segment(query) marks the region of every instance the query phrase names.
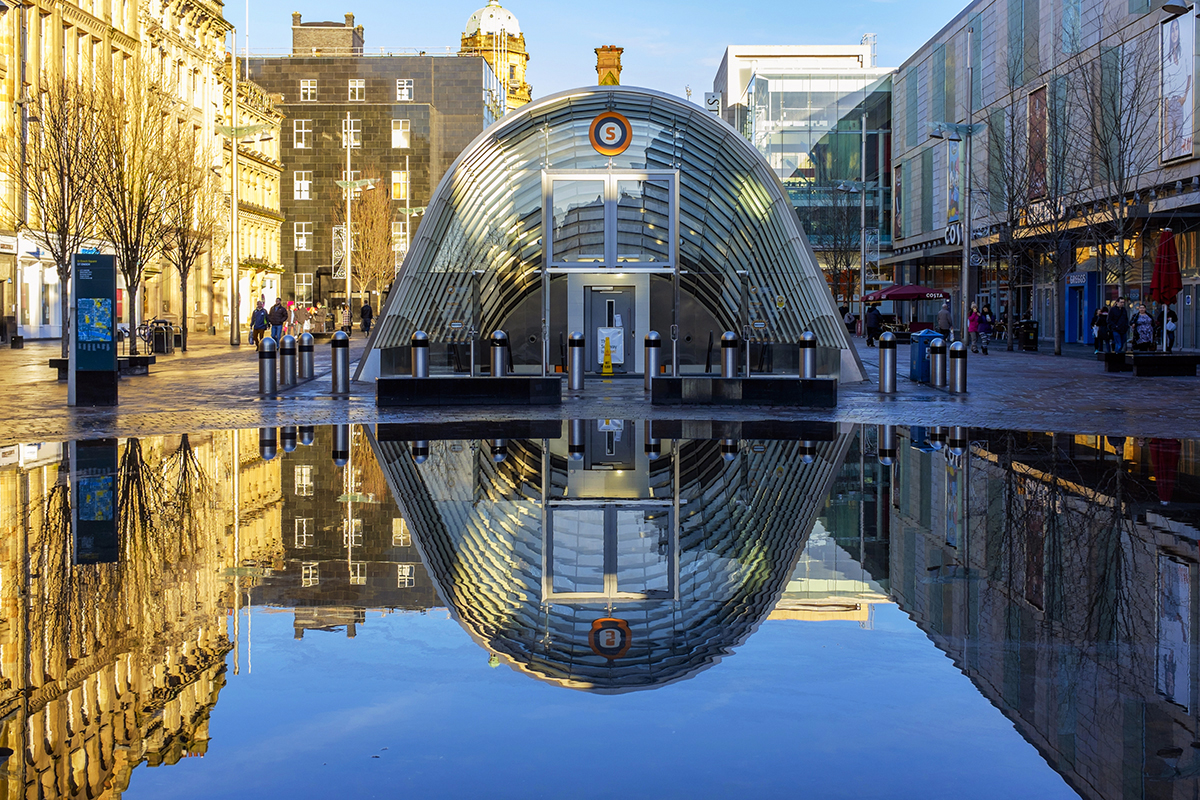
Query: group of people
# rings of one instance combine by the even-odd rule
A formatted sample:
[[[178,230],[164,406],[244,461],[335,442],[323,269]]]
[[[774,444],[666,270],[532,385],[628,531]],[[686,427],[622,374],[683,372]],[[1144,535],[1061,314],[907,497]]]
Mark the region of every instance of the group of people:
[[[295,336],[305,332],[327,332],[332,316],[328,308],[320,304],[308,307],[290,300],[285,306],[281,298],[277,298],[274,305],[268,310],[265,305],[265,300],[258,300],[250,321],[252,340],[257,351],[269,330],[271,338],[278,342],[285,333]],[[364,302],[359,312],[361,332],[369,334],[374,315],[370,302]],[[352,315],[349,307],[343,303],[340,310],[341,330],[352,336]]]
[[[1131,313],[1126,307],[1125,298],[1118,298],[1111,306],[1107,303],[1095,312],[1091,321],[1095,353],[1109,352],[1122,353],[1127,345],[1134,351],[1154,351],[1163,338],[1163,328],[1165,324],[1166,342],[1166,352],[1171,353],[1174,346],[1178,319],[1175,312],[1166,307],[1160,308],[1157,317],[1151,317],[1144,303],[1139,303]]]

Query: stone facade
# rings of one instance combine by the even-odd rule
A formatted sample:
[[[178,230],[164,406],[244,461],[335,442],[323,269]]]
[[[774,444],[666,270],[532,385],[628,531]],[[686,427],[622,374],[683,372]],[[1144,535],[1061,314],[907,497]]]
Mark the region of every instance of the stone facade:
[[[283,298],[337,305],[345,301],[344,285],[333,280],[334,229],[344,219],[344,191],[336,185],[346,173],[346,151],[342,144],[342,130],[349,114],[356,144],[351,150],[351,178],[378,178],[378,190],[389,191],[395,211],[394,241],[399,261],[421,218],[404,210],[424,208],[434,187],[461,150],[495,118],[497,109],[488,104],[488,91],[496,86],[491,69],[482,58],[463,57],[402,56],[358,57],[251,58],[251,78],[278,99],[277,108],[285,114],[281,159],[286,166],[282,190],[282,209],[285,220],[280,257],[285,268],[281,286]],[[373,297],[376,309],[381,298]]]
[[[301,13],[292,13],[292,21],[293,55],[330,56],[362,55],[364,40],[364,30],[362,26],[354,26],[354,14],[346,14],[344,24],[329,22],[315,22],[303,23]]]
[[[595,49],[597,60],[597,85],[619,85],[622,68],[621,57],[624,49],[611,44]]]
[[[530,57],[527,51],[525,38],[514,15],[502,7],[497,0],[489,0],[488,5],[474,13],[469,20],[461,38],[460,55],[470,55],[485,58],[502,85],[500,93],[505,99],[505,111],[510,111],[532,101],[532,87],[526,80],[526,71]]]

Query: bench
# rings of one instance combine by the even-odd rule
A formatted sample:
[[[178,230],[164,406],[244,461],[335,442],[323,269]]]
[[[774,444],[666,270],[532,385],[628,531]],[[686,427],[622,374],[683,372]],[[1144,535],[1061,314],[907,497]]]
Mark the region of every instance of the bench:
[[[1104,364],[1104,371],[1107,373],[1131,372],[1132,366],[1126,363],[1125,357],[1125,353],[1104,352],[1096,355],[1096,359]]]
[[[48,360],[50,369],[57,369],[58,373],[57,380],[60,382],[65,382],[69,380],[69,358],[52,358]]]
[[[1173,354],[1146,352],[1132,352],[1123,354],[1127,368],[1132,370],[1134,377],[1186,376],[1195,377],[1198,363],[1200,363],[1200,355],[1186,354]]]
[[[118,357],[118,373],[125,375],[148,375],[150,366],[156,363],[156,356],[152,355],[139,355],[135,356],[124,356]]]

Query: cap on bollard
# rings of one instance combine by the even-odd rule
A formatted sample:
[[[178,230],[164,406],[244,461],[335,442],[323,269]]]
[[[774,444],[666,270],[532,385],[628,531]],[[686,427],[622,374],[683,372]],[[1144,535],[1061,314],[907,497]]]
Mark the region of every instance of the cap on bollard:
[[[418,330],[412,334],[411,341],[411,347],[423,347],[427,348],[430,346],[428,334],[423,331]]]
[[[572,331],[569,336],[569,347],[585,347],[585,338],[583,333],[578,331]]]
[[[879,346],[883,349],[896,349],[896,338],[894,334],[890,332],[884,332],[879,338]]]
[[[645,337],[645,347],[661,347],[661,335],[656,331],[650,331]]]
[[[305,332],[298,339],[300,352],[308,352],[313,350],[315,342],[315,339],[311,333]]]
[[[810,331],[806,330],[801,335],[799,341],[799,345],[801,349],[816,348],[816,336]]]
[[[278,347],[274,339],[270,337],[264,337],[259,346],[259,359],[276,359]]]
[[[507,346],[508,342],[508,335],[502,330],[496,330],[491,334],[492,344],[495,346]]]
[[[331,338],[331,346],[334,348],[348,348],[350,345],[350,338],[345,332],[340,330],[335,332]]]
[[[730,347],[737,347],[738,343],[738,338],[737,334],[731,331],[725,331],[721,337],[721,345],[723,348]]]

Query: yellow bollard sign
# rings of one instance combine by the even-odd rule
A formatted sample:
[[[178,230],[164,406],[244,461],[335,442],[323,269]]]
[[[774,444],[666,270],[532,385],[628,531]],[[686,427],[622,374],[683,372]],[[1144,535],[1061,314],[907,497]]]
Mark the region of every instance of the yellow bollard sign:
[[[604,356],[601,374],[607,376],[613,375],[613,371],[611,347],[611,342],[609,338],[605,336],[604,345]]]

